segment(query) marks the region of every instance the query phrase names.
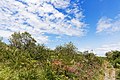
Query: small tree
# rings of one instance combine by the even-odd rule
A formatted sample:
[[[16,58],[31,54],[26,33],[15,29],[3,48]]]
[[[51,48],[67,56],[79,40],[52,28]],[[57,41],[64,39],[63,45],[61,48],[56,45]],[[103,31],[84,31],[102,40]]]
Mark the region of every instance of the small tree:
[[[73,54],[77,53],[77,49],[73,44],[72,42],[67,43],[69,44],[64,44],[64,46],[57,46],[55,49],[56,52],[62,53]]]
[[[64,45],[66,50],[66,52],[70,53],[68,54],[73,54],[77,53],[77,49],[73,43],[72,42],[68,42],[70,43]]]
[[[15,32],[16,33],[12,34],[9,40],[11,46],[16,47],[20,49],[25,49],[29,48],[29,49],[35,46],[36,41],[33,37],[32,39],[31,35],[27,32],[22,33],[18,32],[19,33]]]

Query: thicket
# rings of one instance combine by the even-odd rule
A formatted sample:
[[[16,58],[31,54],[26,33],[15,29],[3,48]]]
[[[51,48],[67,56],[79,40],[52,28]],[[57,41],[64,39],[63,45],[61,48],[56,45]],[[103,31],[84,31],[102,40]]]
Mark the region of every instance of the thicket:
[[[1,41],[0,42],[0,80],[98,80],[100,75],[104,75],[102,67],[103,62],[103,58],[97,56],[93,53],[89,53],[88,51],[83,52],[79,52],[75,46],[71,42],[63,45],[57,46],[53,51],[42,44],[38,44],[36,41],[29,33],[25,32],[21,33],[20,32],[12,34],[9,40],[11,44],[7,44]],[[116,62],[118,61],[120,60],[116,60]],[[116,65],[118,65],[117,63]]]
[[[115,51],[111,51],[106,53],[107,59],[113,66],[116,70],[116,80],[120,80],[120,51],[116,51],[118,50]]]

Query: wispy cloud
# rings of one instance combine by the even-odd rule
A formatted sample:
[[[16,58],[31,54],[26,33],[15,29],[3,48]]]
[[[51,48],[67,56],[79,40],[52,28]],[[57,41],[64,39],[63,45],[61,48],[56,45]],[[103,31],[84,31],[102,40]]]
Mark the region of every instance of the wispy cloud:
[[[97,55],[101,55],[104,56],[106,52],[113,50],[120,50],[120,42],[116,43],[115,43],[103,45],[100,47],[95,49],[95,52],[99,54]]]
[[[97,26],[97,33],[103,32],[108,33],[112,33],[120,31],[120,15],[119,15],[113,19],[107,17],[103,17],[98,21]]]
[[[45,33],[50,34],[64,35],[73,36],[83,36],[85,32],[85,29],[84,29],[86,25],[82,20],[84,17],[80,8],[81,7],[76,4],[78,3],[75,3],[70,0],[0,0],[0,34],[1,32],[0,36],[5,37],[7,37],[11,35],[11,33],[18,31],[22,31],[20,32],[26,31],[28,32],[40,42],[38,43],[43,43],[48,42],[49,38],[49,36],[45,35]]]

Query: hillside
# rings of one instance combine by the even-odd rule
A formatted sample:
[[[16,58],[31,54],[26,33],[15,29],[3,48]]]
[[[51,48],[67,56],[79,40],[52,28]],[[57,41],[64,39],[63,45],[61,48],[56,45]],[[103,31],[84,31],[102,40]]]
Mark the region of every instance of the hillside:
[[[40,44],[36,44],[36,40],[33,38],[32,38],[30,34],[26,32],[22,33],[14,33],[9,40],[10,42],[10,44],[5,44],[4,42],[0,41],[0,80],[115,80],[115,76],[116,78],[116,80],[119,80],[120,78],[119,73],[120,75],[119,68],[119,62],[116,62],[113,63],[112,56],[109,57],[107,53],[107,57],[99,57],[94,54],[95,53],[90,53],[87,51],[83,52],[79,52],[75,46],[70,41],[70,43],[59,46],[58,46],[53,50],[50,49]],[[119,58],[117,54],[117,56],[115,60]],[[115,71],[117,68],[117,74]],[[116,64],[114,65],[113,65],[114,63]]]

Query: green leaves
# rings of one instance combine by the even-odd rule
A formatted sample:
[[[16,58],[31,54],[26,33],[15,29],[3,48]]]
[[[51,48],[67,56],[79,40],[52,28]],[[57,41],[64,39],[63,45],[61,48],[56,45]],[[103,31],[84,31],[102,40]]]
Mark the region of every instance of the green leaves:
[[[61,46],[57,46],[54,51],[46,47],[42,44],[36,44],[36,41],[29,33],[25,32],[22,33],[18,32],[19,33],[15,32],[16,33],[12,34],[9,40],[10,41],[10,45],[8,45],[0,41],[0,80],[92,80],[97,79],[96,76],[100,74],[101,67],[102,63],[102,60],[93,53],[86,52],[85,54],[81,52],[78,52],[77,48],[74,46],[72,42],[70,42]],[[119,60],[114,60],[118,63]],[[114,55],[114,57],[118,56],[119,55]],[[117,63],[116,65],[118,65]]]
[[[11,46],[21,49],[30,49],[35,46],[36,40],[33,38],[32,38],[30,34],[26,32],[22,33],[18,32],[19,33],[15,32],[16,33],[12,34],[10,39],[9,40]]]
[[[120,78],[120,51],[109,51],[111,52],[107,52],[106,54],[108,61],[112,64],[115,69],[116,67],[116,80],[119,80]]]
[[[65,44],[62,46],[57,46],[55,50],[56,52],[66,54],[76,54],[77,53],[77,49],[73,44],[72,42],[67,43],[69,44]]]
[[[107,52],[106,55],[108,60],[112,63],[115,68],[120,68],[120,51],[110,51],[112,52]]]

